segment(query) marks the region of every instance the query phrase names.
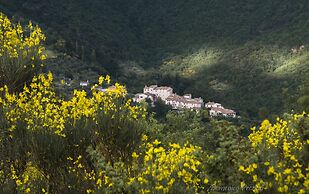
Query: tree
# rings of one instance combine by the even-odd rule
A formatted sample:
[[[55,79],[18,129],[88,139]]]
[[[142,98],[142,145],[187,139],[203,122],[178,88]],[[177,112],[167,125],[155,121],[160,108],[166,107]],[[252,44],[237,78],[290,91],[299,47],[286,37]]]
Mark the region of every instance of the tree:
[[[309,112],[309,95],[304,95],[306,96],[300,96],[302,97],[298,98],[297,102],[300,107],[300,110],[304,111]]]
[[[259,109],[258,114],[260,119],[266,118],[268,116],[269,112],[267,108],[266,107],[262,107],[260,108]]]
[[[165,118],[165,117],[169,110],[171,110],[172,107],[167,105],[160,99],[159,99],[154,103],[154,107],[153,108],[149,108],[150,113],[151,112],[155,112],[157,114],[155,115],[157,119],[160,119]]]

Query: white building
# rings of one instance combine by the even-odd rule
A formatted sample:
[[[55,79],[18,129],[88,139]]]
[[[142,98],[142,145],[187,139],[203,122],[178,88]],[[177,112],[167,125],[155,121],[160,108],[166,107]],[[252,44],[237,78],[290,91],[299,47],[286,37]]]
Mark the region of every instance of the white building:
[[[204,102],[202,98],[192,98],[192,94],[185,94],[184,96],[180,96],[176,94],[173,94],[173,89],[170,87],[162,86],[164,87],[159,87],[156,85],[152,85],[150,86],[146,86],[145,85],[143,93],[137,93],[133,99],[134,102],[140,102],[144,100],[149,99],[153,102],[157,100],[157,98],[161,98],[165,103],[167,105],[171,105],[173,109],[185,109],[198,110],[203,108],[204,106]],[[212,102],[206,102],[205,107],[210,110],[209,111],[210,116],[214,117],[218,117],[220,116],[228,118],[237,118],[236,113],[236,112],[230,109],[227,109],[223,107],[220,103]]]
[[[185,94],[183,97],[187,99],[191,99],[192,97],[192,95],[190,94]]]
[[[220,108],[215,107],[211,108],[209,112],[210,114],[210,116],[216,117],[220,116],[227,117],[236,118],[236,112],[230,109]]]
[[[86,81],[82,81],[80,82],[80,86],[85,87],[87,87],[89,85],[89,81],[88,80]]]
[[[224,108],[220,103],[212,102],[207,102],[205,105],[205,107],[210,109],[211,108]]]
[[[132,100],[134,101],[132,102],[136,102],[140,103],[141,101],[145,101],[147,99],[151,100],[151,102],[154,102],[156,100],[154,95],[142,93],[139,93],[135,95]]]
[[[170,95],[170,96],[166,98],[165,103],[166,105],[170,105],[174,108],[173,109],[183,108],[184,106],[184,101],[183,97],[180,96],[176,94],[174,94]]]
[[[203,106],[203,99],[201,98],[196,98],[192,99],[191,96],[191,94],[187,94],[183,96],[180,96],[176,94],[173,94],[166,98],[165,102],[167,105],[171,105],[173,108],[174,109],[184,109],[182,108],[191,109],[201,109]]]
[[[155,88],[159,87],[156,85],[150,85],[152,86],[147,87],[149,86],[145,86],[143,92],[146,93],[154,93]]]
[[[153,94],[162,99],[163,101],[168,97],[173,94],[173,89],[170,87],[163,86],[159,87],[156,85],[153,85],[149,86],[145,86],[144,89],[143,93],[147,94],[148,93]]]

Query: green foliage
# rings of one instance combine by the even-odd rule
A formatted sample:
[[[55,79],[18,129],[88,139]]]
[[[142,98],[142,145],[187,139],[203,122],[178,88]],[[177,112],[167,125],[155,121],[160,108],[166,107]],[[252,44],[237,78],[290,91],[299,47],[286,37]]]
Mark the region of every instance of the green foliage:
[[[299,98],[298,98],[297,102],[301,108],[302,109],[306,111],[309,111],[309,97],[307,94],[306,96],[302,96]]]
[[[308,83],[303,82],[308,75],[308,39],[307,4],[306,0],[301,0],[296,3],[286,0],[261,1],[229,1],[231,0],[190,2],[183,0],[175,0],[148,2],[141,0],[124,1],[96,0],[89,4],[82,0],[64,2],[57,0],[53,3],[46,1],[28,1],[24,3],[20,0],[11,0],[0,3],[8,13],[16,15],[16,18],[28,17],[44,25],[49,36],[48,43],[51,49],[55,49],[78,56],[80,60],[88,64],[79,64],[73,67],[62,67],[51,68],[60,73],[64,68],[74,74],[75,79],[92,79],[92,72],[102,74],[103,66],[119,80],[127,85],[130,91],[137,92],[147,83],[156,83],[170,85],[179,93],[190,92],[207,100],[219,101],[235,109],[244,116],[252,118],[258,118],[259,108],[264,107],[274,114],[278,114],[294,109],[300,110],[293,103],[301,96],[309,94],[302,94],[297,88],[302,87],[308,88]],[[306,49],[296,54],[291,54],[291,48],[304,44]],[[40,12],[44,7],[44,15]]]
[[[206,191],[218,192],[222,189],[230,187],[235,189],[229,193],[247,193],[241,186],[251,181],[248,173],[244,174],[241,169],[254,171],[258,166],[255,162],[247,168],[243,166],[255,161],[259,167],[266,161],[273,165],[286,163],[280,156],[281,152],[274,152],[261,141],[261,137],[267,137],[266,142],[270,144],[281,142],[275,135],[288,139],[296,146],[292,147],[283,140],[283,149],[284,157],[304,163],[308,158],[307,150],[308,128],[307,114],[286,116],[290,122],[278,119],[278,123],[271,125],[268,120],[264,121],[259,129],[253,128],[249,140],[241,135],[244,129],[224,120],[209,119],[203,111],[197,112],[192,111],[168,112],[164,123],[159,123],[152,117],[135,119],[136,111],[140,111],[140,107],[129,106],[130,101],[125,101],[121,96],[109,98],[101,98],[105,101],[104,106],[86,106],[98,98],[94,104],[100,104],[100,93],[93,93],[94,98],[88,101],[85,92],[75,91],[75,97],[70,101],[61,103],[66,104],[75,103],[71,117],[65,117],[65,124],[62,133],[55,133],[52,125],[39,123],[50,113],[55,111],[47,109],[39,115],[46,115],[39,117],[31,128],[27,122],[32,116],[26,110],[17,116],[6,100],[1,99],[0,118],[0,176],[1,192],[38,193],[43,192],[56,193],[60,192],[69,193],[137,193],[156,191],[160,193],[202,193]],[[277,185],[275,180],[267,179],[267,189],[273,193],[282,191],[287,188],[280,181]],[[7,93],[6,98],[10,101],[17,101],[19,107],[28,107],[25,101],[19,101]],[[307,188],[303,171],[296,189]],[[33,90],[33,99],[37,99],[42,93],[38,90]],[[48,86],[48,79],[38,77],[44,81],[43,85]],[[286,137],[284,129],[292,129]],[[253,179],[256,188],[260,188],[260,183],[256,183]],[[274,137],[263,135],[270,132]],[[18,120],[15,125],[8,116],[14,120]],[[308,167],[297,165],[303,170]],[[41,106],[45,105],[40,101],[36,101]],[[22,92],[19,97],[25,99]],[[278,134],[272,132],[278,129]],[[299,144],[303,150],[298,150]],[[89,117],[93,110],[97,110]],[[277,186],[271,188],[270,184]],[[71,111],[65,110],[66,114]]]
[[[270,192],[291,193],[305,193],[308,188],[308,131],[308,126],[309,122],[307,113],[301,113],[303,114],[285,115],[284,119],[277,118],[276,122],[272,125],[266,118],[258,128],[254,127],[252,128],[252,132],[249,136],[252,151],[253,149],[251,160],[249,156],[246,165],[241,165],[238,169],[246,175],[243,184],[255,185],[254,193],[262,193],[265,189]]]
[[[206,148],[211,153],[207,168],[212,169],[209,176],[212,176],[213,180],[219,180],[219,184],[222,186],[228,186],[239,185],[242,178],[242,174],[238,172],[238,166],[243,163],[243,161],[251,155],[252,151],[248,147],[248,143],[245,138],[241,136],[241,132],[242,128],[232,125],[225,121],[212,121],[212,129],[209,133],[208,141],[204,143]]]
[[[112,162],[119,161],[119,160],[128,163],[131,161],[133,151],[137,149],[140,144],[141,137],[144,132],[145,128],[145,123],[141,119],[139,123],[125,115],[128,115],[128,110],[115,109],[115,114],[108,113],[104,113],[104,111],[99,111],[97,117],[100,134],[97,137],[98,144],[97,145],[108,161]],[[122,102],[117,102],[120,104]]]
[[[165,102],[160,99],[159,99],[155,102],[154,102],[153,106],[149,105],[148,109],[149,113],[153,113],[154,111],[155,115],[155,118],[160,119],[165,119],[165,118],[167,114],[172,108],[171,106],[165,104]]]
[[[143,106],[132,106],[124,96],[126,92],[122,86],[116,85],[116,90],[105,93],[77,91],[63,99],[57,95],[52,87],[52,75],[35,77],[33,83],[22,92],[17,94],[10,93],[7,88],[1,88],[0,103],[0,193],[145,193],[149,192],[168,193],[201,193],[217,187],[235,187],[234,193],[247,192],[239,189],[248,183],[255,187],[253,192],[260,192],[259,188],[265,183],[267,191],[272,193],[289,191],[303,193],[308,189],[308,114],[287,115],[284,121],[274,115],[292,107],[297,111],[308,108],[308,49],[293,55],[289,53],[291,47],[308,43],[305,0],[296,2],[282,1],[199,1],[195,2],[174,0],[149,2],[143,0],[125,1],[117,0],[71,1],[61,2],[12,0],[0,2],[0,7],[36,18],[39,22],[48,24],[47,30],[51,33],[50,48],[77,54],[80,60],[59,54],[61,60],[71,62],[62,72],[56,58],[53,62],[59,76],[72,77],[79,75],[79,79],[86,79],[104,70],[97,63],[107,63],[108,71],[121,72],[121,81],[132,79],[131,86],[143,86],[139,80],[173,85],[177,93],[190,92],[208,99],[222,102],[250,117],[269,117],[273,125],[267,119],[258,127],[254,127],[248,138],[242,134],[248,134],[248,128],[223,120],[210,119],[206,111],[172,111],[160,101],[154,109],[157,119],[151,114],[145,119]],[[28,63],[28,56],[16,59],[14,46],[0,58],[6,62],[13,56],[12,65]],[[133,68],[119,71],[118,62]],[[23,76],[11,76],[13,82]],[[269,164],[278,169],[269,172]],[[10,70],[5,62],[2,70]],[[292,181],[290,174],[299,181]],[[37,14],[44,9],[46,14]],[[241,123],[247,119],[242,117]]]

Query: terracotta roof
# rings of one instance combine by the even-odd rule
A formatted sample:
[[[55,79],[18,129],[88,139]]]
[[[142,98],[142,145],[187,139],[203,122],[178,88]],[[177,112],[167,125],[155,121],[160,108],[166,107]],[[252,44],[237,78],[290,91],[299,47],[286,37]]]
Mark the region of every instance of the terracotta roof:
[[[168,101],[176,101],[186,103],[197,104],[201,104],[198,99],[189,99],[182,97],[184,96],[175,95],[177,94],[173,94],[169,96],[165,99]]]
[[[184,99],[180,96],[176,94],[172,94],[170,95],[165,99],[170,101],[173,100],[180,100]]]

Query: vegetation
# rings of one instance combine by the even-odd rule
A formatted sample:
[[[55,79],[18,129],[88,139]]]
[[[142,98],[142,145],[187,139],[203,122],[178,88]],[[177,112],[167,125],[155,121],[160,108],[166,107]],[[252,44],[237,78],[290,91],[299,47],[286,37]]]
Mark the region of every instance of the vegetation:
[[[26,82],[31,81],[31,77],[40,69],[42,65],[41,61],[43,61],[46,57],[43,53],[44,50],[41,42],[45,40],[45,37],[41,30],[38,26],[35,27],[30,21],[26,28],[24,28],[19,24],[16,25],[11,23],[11,21],[4,15],[0,12],[0,43],[1,41],[0,54],[1,59],[0,66],[0,86],[7,85],[10,90],[13,91],[20,90]]]
[[[9,1],[1,1],[0,6],[6,13],[19,20],[29,18],[41,24],[49,37],[47,41],[48,48],[59,53],[68,53],[83,62],[60,59],[57,66],[50,67],[47,61],[47,67],[55,73],[55,77],[63,76],[64,69],[76,79],[88,79],[95,82],[97,76],[108,72],[117,81],[125,84],[131,93],[140,91],[145,84],[155,83],[173,86],[177,93],[191,93],[195,96],[202,96],[205,100],[218,101],[238,111],[243,117],[260,120],[258,113],[262,107],[272,114],[265,115],[270,118],[291,110],[302,111],[309,104],[304,100],[308,93],[302,93],[301,88],[308,88],[308,38],[307,33],[309,29],[308,19],[308,4],[306,0],[301,0],[296,3],[286,0],[274,0],[265,2],[261,0],[251,1],[244,0],[238,1],[223,0],[219,1],[209,0],[205,1],[165,0],[160,0],[149,2],[141,0],[94,0],[89,3],[82,0],[66,1],[31,1],[13,0]],[[305,45],[304,51],[292,54],[291,49],[301,45]],[[40,14],[43,9],[45,14]]]
[[[129,101],[123,99],[126,91],[121,86],[117,85],[117,89],[103,93],[93,92],[91,97],[87,97],[85,91],[75,91],[72,99],[68,101],[59,99],[52,90],[52,74],[35,76],[29,87],[25,87],[23,91],[17,95],[9,93],[6,86],[3,90],[5,98],[1,98],[1,137],[0,141],[1,165],[0,177],[2,193],[18,192],[23,193],[56,193],[61,192],[72,193],[134,193],[138,191],[143,194],[155,191],[161,193],[191,193],[212,191],[229,186],[235,188],[234,193],[246,192],[246,185],[252,186],[253,192],[257,193],[267,189],[273,192],[281,192],[304,193],[308,188],[308,152],[308,117],[305,113],[289,117],[285,120],[278,119],[277,123],[273,125],[266,120],[257,128],[252,128],[252,132],[248,139],[241,136],[241,129],[225,121],[213,121],[204,125],[190,112],[167,116],[171,124],[178,124],[179,128],[164,129],[168,135],[155,133],[159,124],[146,120],[144,108],[137,106],[131,106]],[[173,135],[179,133],[185,134],[186,142],[193,142],[201,146],[194,146],[182,141],[174,141]],[[109,82],[109,78],[100,77],[99,85],[104,81]],[[190,127],[181,124],[185,121],[191,123]],[[163,135],[164,142],[158,141],[159,135]]]
[[[286,120],[278,119],[276,123],[272,125],[268,120],[263,121],[259,129],[252,128],[252,132],[249,136],[252,148],[256,151],[252,162],[257,162],[248,165],[248,167],[240,166],[239,169],[247,174],[252,176],[247,181],[255,185],[255,189],[270,189],[275,188],[280,192],[297,193],[305,193],[307,187],[309,182],[306,179],[308,175],[308,168],[303,168],[303,166],[308,160],[308,130],[305,129],[308,127],[308,119],[305,118],[305,112],[304,114],[291,116]],[[247,183],[243,182],[243,186]],[[303,181],[303,185],[299,184]]]
[[[251,133],[248,138],[242,136],[239,128],[225,121],[213,121],[204,125],[198,120],[192,111],[166,117],[173,124],[184,127],[171,128],[172,132],[164,129],[168,135],[154,133],[154,126],[161,126],[145,118],[145,109],[139,106],[130,106],[130,100],[122,99],[126,93],[122,86],[116,85],[117,89],[103,93],[93,91],[92,97],[87,97],[85,91],[75,91],[72,99],[68,101],[59,99],[52,90],[52,74],[35,76],[29,87],[25,87],[23,92],[15,95],[8,92],[7,87],[2,88],[5,97],[1,99],[1,137],[0,141],[1,165],[0,177],[2,193],[16,192],[25,193],[56,193],[60,192],[73,193],[147,193],[155,191],[161,193],[202,193],[207,191],[216,192],[227,187],[232,187],[234,193],[245,192],[250,188],[255,193],[266,191],[289,193],[304,193],[308,188],[308,137],[308,115],[304,113],[289,116],[284,120],[278,118],[278,122],[273,125],[266,119],[259,128],[253,127]],[[186,142],[172,138],[177,133],[185,134]],[[109,78],[99,77],[99,85],[104,81],[109,82]],[[195,147],[187,142],[201,145]],[[189,127],[181,124],[188,121]],[[162,143],[157,138],[164,140]]]
[[[100,76],[89,92],[82,90],[75,90],[65,98],[56,92],[53,73],[39,73],[33,70],[32,61],[27,60],[30,55],[38,57],[34,67],[44,61],[42,41],[44,36],[38,26],[30,30],[30,38],[20,38],[24,31],[22,25],[13,25],[6,16],[1,15],[0,26],[5,35],[1,47],[7,57],[1,56],[1,60],[10,62],[1,64],[4,70],[10,69],[17,64],[25,64],[26,68],[11,79],[18,80],[26,73],[32,71],[31,77],[23,80],[21,89],[4,80],[0,88],[0,193],[218,193],[222,192],[233,193],[306,193],[309,189],[308,155],[309,115],[304,113],[285,114],[272,123],[267,119],[257,126],[252,127],[250,131],[241,123],[234,124],[225,120],[215,120],[203,111],[197,113],[192,111],[172,112],[161,104],[163,109],[160,115],[147,114],[146,104],[135,105],[127,97],[127,89],[117,82],[105,92],[98,92],[96,88],[111,85],[110,76]],[[221,90],[229,89],[229,82],[214,81],[213,85]],[[260,118],[269,113],[263,107],[260,111]],[[299,94],[306,94],[307,87],[300,87]],[[30,40],[35,46],[19,46]],[[298,100],[300,104],[306,104],[306,96]],[[12,76],[9,71],[2,71],[4,77]],[[15,55],[15,48],[20,48],[21,55]],[[182,61],[196,61],[193,56]],[[219,53],[211,53],[213,59]],[[20,35],[17,39],[15,31]]]

